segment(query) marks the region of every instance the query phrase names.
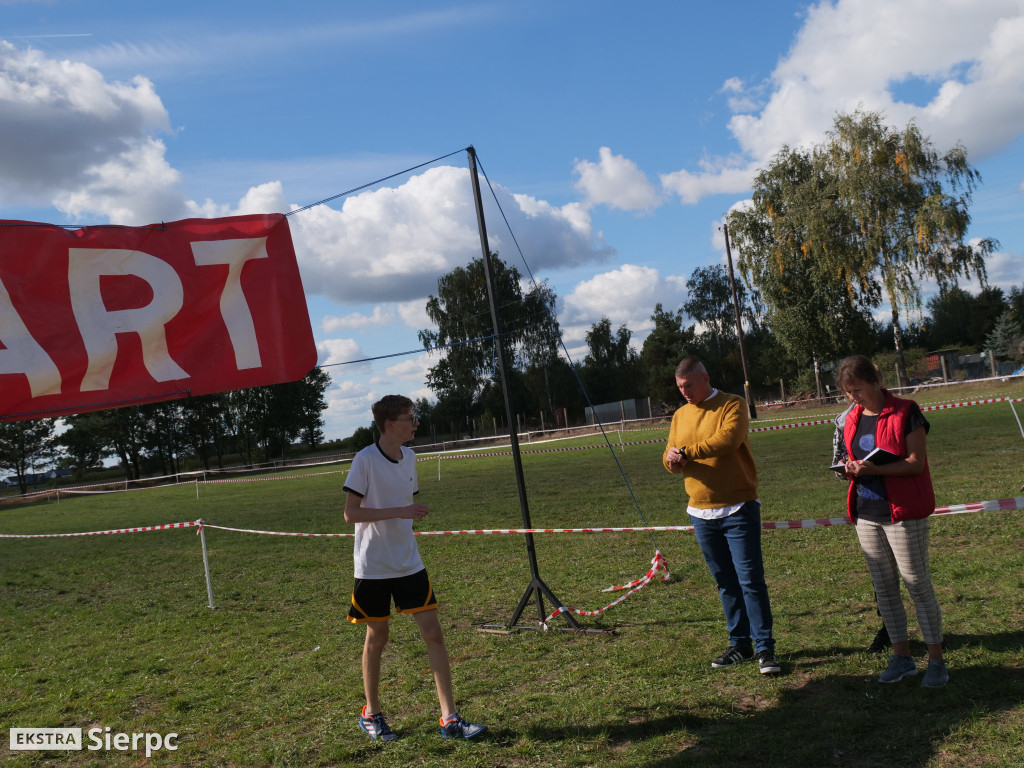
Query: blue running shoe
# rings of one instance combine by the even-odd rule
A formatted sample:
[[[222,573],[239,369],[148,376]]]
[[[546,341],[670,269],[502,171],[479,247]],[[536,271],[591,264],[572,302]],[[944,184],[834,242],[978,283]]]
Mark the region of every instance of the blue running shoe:
[[[441,730],[441,734],[443,738],[473,738],[484,732],[488,729],[487,725],[470,723],[465,720],[456,712],[449,715],[448,719],[440,718]]]
[[[889,664],[879,677],[879,681],[883,683],[894,683],[899,681],[906,677],[918,675],[918,670],[912,657],[895,654],[891,655]]]
[[[388,725],[382,713],[378,713],[370,715],[366,715],[366,705],[364,705],[359,720],[359,724],[362,730],[368,734],[370,738],[375,740],[379,739],[384,742],[389,742],[398,738],[398,734],[392,731]]]
[[[929,661],[922,682],[923,687],[935,688],[944,686],[949,681],[949,676],[944,660],[933,659]]]

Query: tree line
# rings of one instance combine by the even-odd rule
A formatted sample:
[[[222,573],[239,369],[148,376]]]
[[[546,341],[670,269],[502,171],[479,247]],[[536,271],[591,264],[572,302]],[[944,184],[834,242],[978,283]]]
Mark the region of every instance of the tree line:
[[[181,471],[184,458],[205,469],[223,466],[225,456],[249,465],[285,456],[296,439],[314,449],[324,441],[322,413],[326,406],[325,393],[331,378],[318,367],[300,381],[74,415],[62,420],[48,419],[0,423],[0,467],[12,472],[22,493],[27,492],[28,478],[36,464],[68,468],[79,479],[108,459],[116,459],[128,480],[152,474],[173,474]]]

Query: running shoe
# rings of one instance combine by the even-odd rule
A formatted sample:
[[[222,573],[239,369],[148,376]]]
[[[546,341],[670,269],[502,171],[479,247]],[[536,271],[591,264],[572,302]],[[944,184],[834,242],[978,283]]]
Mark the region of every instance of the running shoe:
[[[889,664],[879,677],[879,681],[883,683],[894,683],[899,681],[906,677],[918,675],[918,670],[912,657],[895,654],[891,655]]]
[[[932,659],[929,662],[922,680],[922,686],[931,688],[942,687],[948,682],[949,678],[948,672],[944,660]]]
[[[489,729],[486,725],[470,723],[465,720],[456,712],[448,716],[448,718],[440,718],[441,730],[441,734],[443,738],[474,738]]]
[[[781,672],[781,667],[773,651],[769,650],[763,650],[757,654],[761,674],[775,674]]]
[[[748,647],[731,646],[725,652],[711,662],[712,667],[717,668],[729,667],[743,662],[750,661],[754,658],[754,654],[753,649]]]
[[[369,735],[371,739],[389,742],[398,738],[398,734],[392,731],[385,719],[382,712],[370,715],[366,715],[366,704],[362,709],[359,721],[360,728]]]

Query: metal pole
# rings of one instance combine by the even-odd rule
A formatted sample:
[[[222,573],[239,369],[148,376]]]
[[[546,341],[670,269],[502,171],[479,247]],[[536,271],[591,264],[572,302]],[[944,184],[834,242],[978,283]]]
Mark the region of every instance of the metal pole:
[[[198,519],[199,528],[199,534],[201,542],[205,576],[208,598],[208,608],[215,609],[212,593],[212,586],[210,570],[208,560],[208,556],[203,523],[202,519]]]
[[[532,528],[520,453],[517,430],[512,426],[517,423],[510,396],[502,322],[497,307],[497,298],[495,294],[493,271],[478,177],[475,148],[471,146],[467,149],[470,174],[477,216],[479,233],[486,279],[487,290],[498,361],[498,366],[506,414],[510,427],[509,431],[517,486],[524,528]],[[513,630],[531,596],[535,599],[541,625],[545,620],[543,596],[547,595],[557,608],[565,608],[561,602],[540,578],[533,535],[526,532],[525,537],[531,573],[531,580],[520,602],[507,626],[508,630]],[[561,614],[573,628],[580,628],[571,613],[565,611]]]
[[[745,352],[743,334],[735,286],[732,256],[727,225],[723,224],[728,264],[729,280],[732,298],[742,366],[744,378],[744,389],[750,416],[753,420],[757,418],[756,407],[750,389],[748,367]]]

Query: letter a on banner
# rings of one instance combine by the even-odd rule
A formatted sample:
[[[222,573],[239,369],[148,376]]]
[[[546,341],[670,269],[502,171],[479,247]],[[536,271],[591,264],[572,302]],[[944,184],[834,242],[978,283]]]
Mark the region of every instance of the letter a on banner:
[[[279,214],[209,219],[193,219],[144,227],[95,226],[71,231],[55,225],[0,220],[0,419],[7,421],[60,415],[292,381],[303,378],[316,364],[316,351],[287,218]]]

